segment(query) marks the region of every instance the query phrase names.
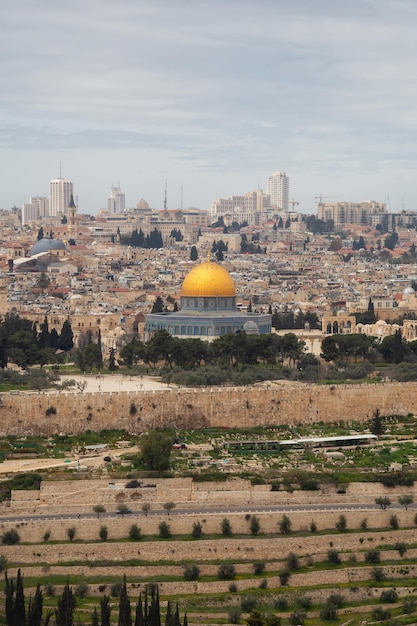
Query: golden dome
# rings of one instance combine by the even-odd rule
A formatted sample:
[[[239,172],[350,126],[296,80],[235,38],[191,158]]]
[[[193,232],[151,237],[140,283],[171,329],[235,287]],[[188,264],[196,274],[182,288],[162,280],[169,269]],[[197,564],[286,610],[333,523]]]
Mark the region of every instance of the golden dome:
[[[229,273],[222,267],[219,264],[209,261],[201,263],[191,270],[185,278],[182,287],[181,295],[188,297],[236,297],[236,292],[234,282]]]

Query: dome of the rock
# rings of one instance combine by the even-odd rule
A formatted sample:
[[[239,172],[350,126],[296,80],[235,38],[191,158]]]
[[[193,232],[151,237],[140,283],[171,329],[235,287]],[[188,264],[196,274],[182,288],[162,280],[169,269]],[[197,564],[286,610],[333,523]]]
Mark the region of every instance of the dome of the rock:
[[[198,265],[191,270],[185,278],[182,287],[181,296],[186,297],[236,297],[236,292],[235,285],[233,280],[229,273],[221,266],[218,263],[207,261]]]

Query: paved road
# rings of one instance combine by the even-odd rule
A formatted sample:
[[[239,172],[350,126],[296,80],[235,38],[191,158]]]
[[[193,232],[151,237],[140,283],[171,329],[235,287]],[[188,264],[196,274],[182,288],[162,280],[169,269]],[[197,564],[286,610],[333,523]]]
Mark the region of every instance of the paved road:
[[[234,514],[238,513],[245,514],[276,513],[304,512],[308,513],[316,511],[320,512],[357,511],[369,511],[379,509],[379,506],[373,503],[344,503],[322,505],[318,504],[304,505],[277,505],[253,506],[219,507],[181,508],[176,508],[171,511],[169,517],[165,509],[151,509],[147,517],[159,517],[172,518],[187,515]],[[62,514],[41,514],[0,516],[0,522],[16,522],[48,520],[83,519],[88,519],[97,518],[97,514],[93,512],[85,513],[77,514],[72,513]],[[132,513],[123,516],[113,512],[100,513],[100,519],[124,517],[129,519],[146,516],[142,510],[132,510]],[[403,508],[397,503],[393,503],[387,511],[395,509],[397,510]],[[408,508],[417,508],[415,503]]]

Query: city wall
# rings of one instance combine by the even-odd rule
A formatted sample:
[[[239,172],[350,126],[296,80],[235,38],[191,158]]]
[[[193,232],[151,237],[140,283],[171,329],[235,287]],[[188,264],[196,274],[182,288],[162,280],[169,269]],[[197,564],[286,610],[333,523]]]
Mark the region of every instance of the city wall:
[[[80,433],[86,430],[123,429],[132,433],[139,433],[155,427],[167,427],[193,429],[212,427],[245,428],[259,426],[310,424],[321,422],[350,421],[368,421],[377,408],[384,415],[396,414],[400,415],[413,414],[417,406],[417,383],[390,383],[353,385],[314,385],[284,382],[270,383],[250,387],[204,388],[192,389],[176,388],[153,391],[120,392],[11,392],[0,394],[0,436],[33,434],[46,435],[57,433]]]

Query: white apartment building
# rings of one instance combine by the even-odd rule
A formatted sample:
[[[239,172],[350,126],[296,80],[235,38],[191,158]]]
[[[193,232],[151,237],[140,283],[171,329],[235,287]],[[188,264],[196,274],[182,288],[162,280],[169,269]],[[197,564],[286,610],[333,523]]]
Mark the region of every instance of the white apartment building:
[[[257,213],[262,213],[267,211],[270,206],[268,195],[264,194],[262,190],[248,191],[245,195],[237,196],[229,196],[226,198],[218,198],[211,204],[211,212],[212,222],[216,221],[221,216],[230,216],[231,221],[236,221],[240,222],[243,214],[251,216]],[[250,222],[256,221],[250,217]]]
[[[125,194],[121,190],[120,186],[111,188],[111,194],[108,199],[107,206],[109,213],[117,213],[119,214],[124,212],[125,208]]]
[[[276,171],[269,177],[267,189],[267,193],[270,198],[270,205],[279,208],[277,210],[288,211],[289,201],[289,178],[285,172]]]
[[[31,197],[29,203],[22,204],[21,211],[21,216],[22,226],[32,221],[36,221],[40,219],[49,215],[49,201],[47,197]]]
[[[324,221],[333,220],[335,226],[346,224],[357,224],[370,225],[374,222],[378,223],[381,221],[381,217],[387,214],[386,203],[379,203],[375,201],[364,201],[359,203],[346,202],[328,203],[319,202],[317,210],[317,217]]]
[[[73,194],[73,185],[72,181],[60,178],[49,181],[49,216],[54,217],[58,215],[65,215],[70,202],[71,197]]]

